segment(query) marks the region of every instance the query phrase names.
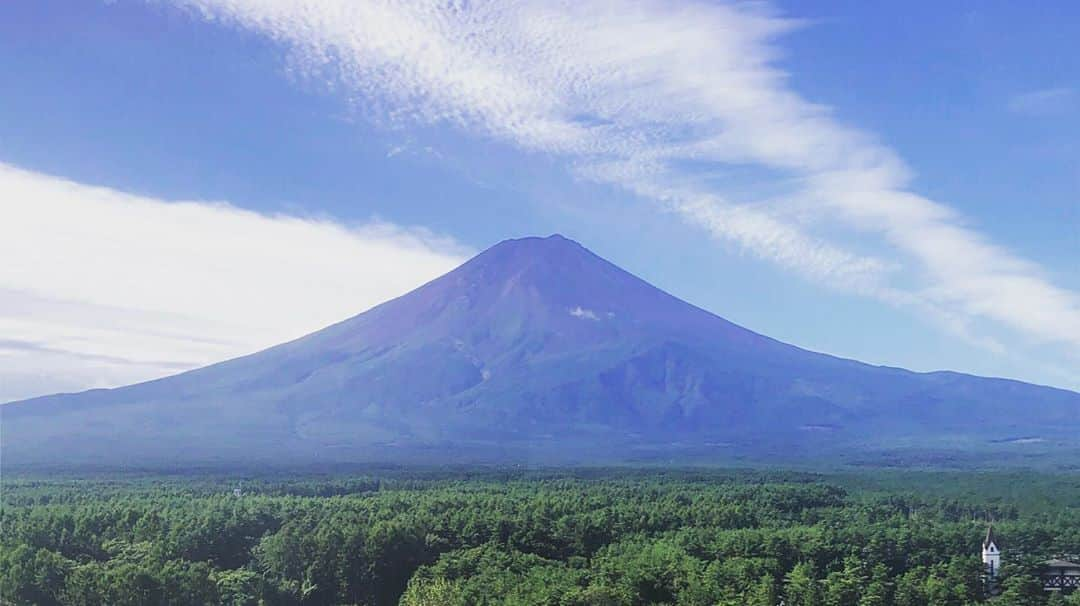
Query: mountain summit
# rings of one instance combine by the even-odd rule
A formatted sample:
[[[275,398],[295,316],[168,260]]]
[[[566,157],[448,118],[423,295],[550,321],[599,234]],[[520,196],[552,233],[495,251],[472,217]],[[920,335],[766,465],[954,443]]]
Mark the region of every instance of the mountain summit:
[[[323,330],[255,354],[162,379],[122,388],[40,398],[0,406],[4,464],[35,463],[165,464],[199,462],[288,464],[323,461],[469,461],[606,462],[659,458],[689,462],[751,458],[871,457],[890,453],[975,452],[1025,448],[1039,453],[1070,441],[1080,427],[1080,394],[1006,380],[878,367],[803,350],[754,333],[667,294],[559,235],[503,241],[447,274],[407,294]]]

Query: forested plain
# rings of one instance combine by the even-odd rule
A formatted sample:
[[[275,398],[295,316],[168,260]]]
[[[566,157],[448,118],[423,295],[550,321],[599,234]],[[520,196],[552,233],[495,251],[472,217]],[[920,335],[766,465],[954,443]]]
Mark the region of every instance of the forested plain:
[[[924,606],[1080,604],[1080,596],[1047,595],[1037,580],[1039,560],[1080,553],[1080,478],[1076,475],[875,471],[841,474],[737,470],[590,469],[586,470],[456,469],[408,470],[366,468],[325,473],[48,474],[5,474],[0,484],[0,604],[81,605],[297,604],[420,605],[544,604],[555,605]],[[993,598],[981,579],[980,544],[991,518],[1004,550],[1004,566]]]

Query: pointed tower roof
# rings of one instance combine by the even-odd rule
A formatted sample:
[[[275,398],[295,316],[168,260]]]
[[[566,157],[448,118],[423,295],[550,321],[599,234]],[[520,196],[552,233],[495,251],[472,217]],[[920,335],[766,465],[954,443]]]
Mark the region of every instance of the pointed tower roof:
[[[997,544],[997,540],[994,534],[993,528],[992,524],[988,525],[987,533],[982,545],[983,549],[986,549],[992,544],[1000,548]]]

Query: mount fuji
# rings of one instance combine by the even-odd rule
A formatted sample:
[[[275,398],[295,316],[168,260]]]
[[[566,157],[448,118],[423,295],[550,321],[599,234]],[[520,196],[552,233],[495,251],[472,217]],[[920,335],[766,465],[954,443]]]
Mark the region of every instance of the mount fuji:
[[[1017,461],[1078,449],[1080,393],[1010,381],[948,372],[918,373],[815,353],[757,334],[665,293],[567,239],[557,236],[504,241],[416,290],[310,335],[251,355],[161,379],[121,388],[43,397],[0,405],[3,464],[168,466],[197,463],[307,464],[325,462],[518,462],[555,463],[777,461],[837,460],[913,463],[946,456],[970,461],[985,456]]]

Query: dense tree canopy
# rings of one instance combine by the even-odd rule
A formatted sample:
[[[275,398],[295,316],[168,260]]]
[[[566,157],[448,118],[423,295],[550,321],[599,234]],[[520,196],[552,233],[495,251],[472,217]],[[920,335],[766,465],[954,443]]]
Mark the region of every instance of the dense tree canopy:
[[[528,472],[459,470],[436,472],[383,471],[361,475],[244,477],[242,497],[231,493],[240,478],[185,476],[4,477],[0,514],[0,604],[80,605],[223,604],[341,604],[429,606],[487,604],[745,606],[882,606],[931,606],[1080,604],[1080,596],[1047,595],[1037,579],[1039,559],[1080,553],[1080,479],[1070,476],[875,473],[825,477],[806,474],[709,471],[678,472],[611,470]],[[978,553],[986,519],[995,519],[1007,561],[994,598],[986,596]]]

